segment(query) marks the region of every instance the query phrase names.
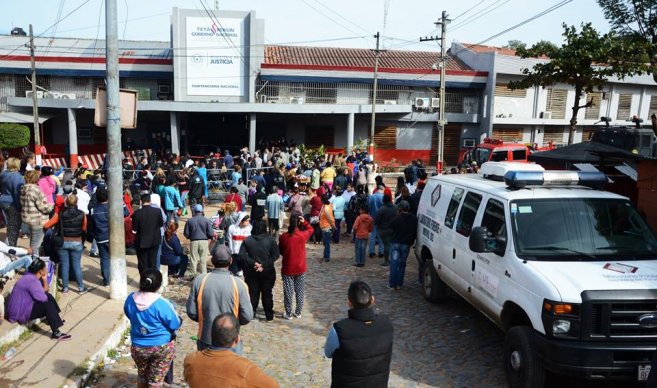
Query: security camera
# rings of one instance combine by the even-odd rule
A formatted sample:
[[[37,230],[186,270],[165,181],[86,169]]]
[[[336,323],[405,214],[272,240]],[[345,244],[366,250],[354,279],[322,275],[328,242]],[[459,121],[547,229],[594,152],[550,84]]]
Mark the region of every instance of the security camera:
[[[437,71],[439,67],[438,64],[435,63],[431,65],[431,69],[435,71],[436,69]]]

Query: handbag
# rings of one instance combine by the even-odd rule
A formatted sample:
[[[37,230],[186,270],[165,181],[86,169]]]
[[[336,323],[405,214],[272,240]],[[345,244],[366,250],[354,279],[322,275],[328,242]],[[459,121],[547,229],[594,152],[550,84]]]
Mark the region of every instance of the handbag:
[[[53,235],[51,238],[51,242],[52,246],[56,249],[58,249],[62,247],[64,242],[63,236],[62,223],[60,219],[57,224],[57,230]]]

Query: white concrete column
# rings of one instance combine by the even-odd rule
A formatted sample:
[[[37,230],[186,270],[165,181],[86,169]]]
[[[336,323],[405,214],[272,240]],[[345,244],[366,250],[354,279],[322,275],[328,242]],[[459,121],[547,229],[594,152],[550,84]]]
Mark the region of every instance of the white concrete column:
[[[249,116],[250,125],[249,126],[249,152],[252,156],[253,155],[256,149],[256,114],[252,112]]]
[[[171,148],[171,152],[179,156],[180,156],[180,129],[178,123],[178,118],[176,112],[170,112],[170,126]]]
[[[347,149],[346,151],[347,155],[351,154],[354,144],[354,128],[355,114],[353,113],[349,113],[348,115],[347,132]]]
[[[70,156],[69,163],[69,167],[73,170],[77,169],[78,159],[78,152],[77,131],[76,114],[73,108],[67,108],[68,122],[69,146],[69,152]]]

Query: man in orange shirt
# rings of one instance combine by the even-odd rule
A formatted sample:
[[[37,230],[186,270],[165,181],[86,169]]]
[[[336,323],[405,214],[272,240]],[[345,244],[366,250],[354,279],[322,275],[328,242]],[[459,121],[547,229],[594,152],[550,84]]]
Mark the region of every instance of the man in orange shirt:
[[[240,326],[238,321],[232,313],[225,313],[217,316],[214,320],[212,326],[212,346],[203,350],[188,355],[184,361],[184,372],[185,380],[191,388],[202,387],[279,387],[278,383],[272,378],[266,374],[256,365],[247,359],[236,354],[232,350],[238,344],[240,339],[239,332]]]

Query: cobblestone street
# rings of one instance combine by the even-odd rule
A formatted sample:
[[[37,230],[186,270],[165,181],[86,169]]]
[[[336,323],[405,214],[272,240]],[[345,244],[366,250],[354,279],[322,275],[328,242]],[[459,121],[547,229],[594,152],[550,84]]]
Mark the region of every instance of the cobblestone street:
[[[394,347],[389,387],[506,387],[501,356],[503,335],[496,327],[463,300],[455,296],[443,304],[435,305],[424,301],[420,289],[414,285],[417,274],[417,262],[412,251],[409,257],[404,287],[398,291],[387,289],[387,268],[379,265],[382,260],[377,257],[367,259],[365,268],[352,267],[353,245],[343,240],[340,244],[332,246],[332,260],[328,263],[320,262],[322,245],[307,244],[309,265],[306,281],[306,302],[302,318],[289,321],[280,318],[283,306],[282,284],[279,274],[274,295],[276,318],[273,322],[254,321],[242,328],[245,355],[278,381],[282,387],[328,387],[330,383],[330,370],[331,360],[324,357],[323,349],[326,333],[332,322],[347,315],[347,289],[351,280],[359,278],[369,283],[372,288],[378,309],[392,318],[395,330]],[[177,306],[184,321],[178,337],[174,376],[175,384],[183,387],[183,362],[185,355],[195,350],[195,341],[190,338],[196,334],[197,324],[186,317],[184,309],[189,289],[187,284],[171,285],[165,293]],[[92,385],[96,387],[113,387],[134,386],[137,380],[136,371],[128,349],[124,349],[116,363],[105,369]],[[548,387],[601,387],[600,383],[584,382],[578,383],[563,377],[549,379]],[[280,274],[280,259],[276,270]],[[605,386],[629,386],[625,384]],[[260,309],[258,315],[264,317]]]

